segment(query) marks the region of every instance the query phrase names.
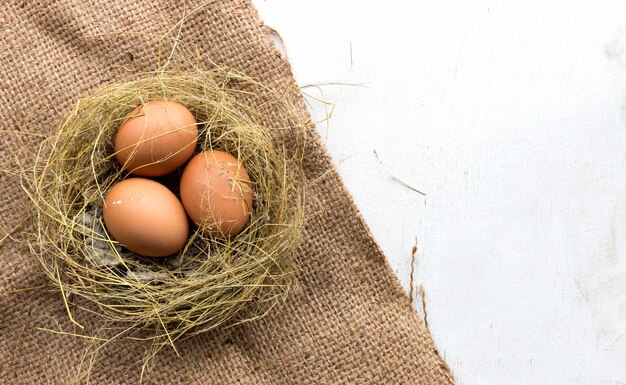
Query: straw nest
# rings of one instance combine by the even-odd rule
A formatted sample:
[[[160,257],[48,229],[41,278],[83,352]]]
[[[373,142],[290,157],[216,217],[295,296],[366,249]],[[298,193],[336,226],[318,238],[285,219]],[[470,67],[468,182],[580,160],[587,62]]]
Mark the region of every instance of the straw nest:
[[[157,73],[135,81],[110,85],[79,101],[65,117],[55,135],[45,140],[41,146],[32,173],[25,179],[24,186],[35,206],[35,229],[30,249],[40,261],[47,275],[61,291],[70,319],[79,325],[72,309],[79,307],[94,313],[108,324],[121,324],[127,331],[140,328],[152,330],[150,339],[163,344],[172,344],[181,337],[260,317],[282,301],[293,282],[294,266],[291,260],[303,222],[303,187],[302,166],[296,151],[286,150],[275,134],[279,128],[270,129],[261,125],[264,115],[245,102],[253,96],[254,89],[264,86],[240,74],[223,70],[178,74]],[[117,127],[130,110],[152,99],[173,99],[187,106],[199,122],[200,136],[196,152],[208,149],[222,149],[236,156],[248,171],[254,187],[252,217],[243,232],[229,240],[209,238],[193,227],[188,242],[177,255],[164,258],[146,258],[128,251],[109,236],[101,218],[103,199],[109,188],[128,175],[115,160],[113,142]],[[177,193],[179,172],[158,180]],[[278,96],[264,88],[265,94]]]

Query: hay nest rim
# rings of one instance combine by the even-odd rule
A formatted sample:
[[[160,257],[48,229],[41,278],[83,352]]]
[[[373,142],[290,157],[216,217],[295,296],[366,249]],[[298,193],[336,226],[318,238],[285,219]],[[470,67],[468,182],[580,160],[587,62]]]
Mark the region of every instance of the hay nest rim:
[[[294,282],[293,256],[303,224],[304,181],[300,151],[285,147],[280,131],[295,129],[291,126],[267,128],[261,122],[270,114],[280,113],[288,117],[290,106],[281,100],[281,96],[253,79],[233,71],[217,69],[183,74],[157,73],[132,81],[108,85],[81,100],[63,118],[57,133],[43,141],[38,151],[32,170],[24,174],[22,185],[34,204],[34,233],[29,245],[50,279],[61,291],[70,321],[80,325],[73,315],[74,305],[97,315],[109,325],[119,324],[126,330],[152,328],[151,339],[161,345],[172,344],[182,337],[258,318],[283,301]],[[183,103],[196,117],[201,129],[196,152],[208,149],[221,149],[233,154],[248,171],[254,187],[252,218],[242,233],[229,240],[209,238],[193,227],[188,242],[178,254],[156,259],[139,256],[123,248],[109,236],[101,218],[102,201],[108,189],[128,175],[115,160],[113,142],[116,129],[127,113],[136,107],[154,99],[168,99]],[[270,98],[257,110],[246,101],[256,98],[259,89]],[[178,173],[157,179],[177,193]]]

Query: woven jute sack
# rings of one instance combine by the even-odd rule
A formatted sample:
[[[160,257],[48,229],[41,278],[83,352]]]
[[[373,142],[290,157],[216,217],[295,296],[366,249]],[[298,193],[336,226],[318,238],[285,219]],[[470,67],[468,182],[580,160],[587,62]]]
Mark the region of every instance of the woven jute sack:
[[[164,349],[142,381],[147,384],[453,384],[453,377],[435,347],[428,330],[419,319],[341,181],[313,126],[306,133],[305,171],[308,180],[315,181],[307,195],[315,215],[309,215],[296,256],[298,284],[285,303],[265,318],[185,339],[174,349]],[[0,4],[0,163],[5,171],[16,165],[16,157],[27,164],[29,155],[24,146],[37,146],[42,134],[50,134],[68,109],[102,85],[135,77],[154,70],[159,55],[166,55],[178,44],[185,47],[190,62],[231,67],[257,78],[273,90],[296,90],[289,64],[276,47],[269,28],[264,25],[249,0],[215,1],[211,3],[144,0],[68,0],[50,1],[4,0]],[[24,244],[12,240],[27,224],[27,199],[15,176],[6,171],[0,174],[0,280],[0,384],[70,384],[76,381],[97,384],[138,384],[141,375],[137,365],[146,347],[129,339],[102,347],[102,352],[90,366],[89,378],[78,375],[85,367],[85,347],[90,341],[70,334],[87,334],[69,321],[62,296],[47,283],[41,269]],[[298,92],[284,92],[297,108],[288,119],[305,124],[310,119]],[[80,322],[89,330],[97,330],[98,319],[82,313]],[[279,117],[270,113],[265,124],[271,128]],[[162,39],[168,32],[172,39]]]

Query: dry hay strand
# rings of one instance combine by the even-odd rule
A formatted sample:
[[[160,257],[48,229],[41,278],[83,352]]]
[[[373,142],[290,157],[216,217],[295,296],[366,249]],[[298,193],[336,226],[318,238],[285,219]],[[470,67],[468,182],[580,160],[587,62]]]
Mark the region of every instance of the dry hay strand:
[[[234,71],[216,69],[180,74],[159,72],[134,81],[109,85],[78,102],[73,110],[66,114],[56,134],[44,140],[38,150],[34,166],[22,174],[22,186],[34,204],[34,229],[29,245],[48,277],[61,292],[70,320],[82,328],[72,309],[79,307],[95,314],[103,320],[101,330],[122,330],[117,336],[130,334],[134,330],[150,330],[152,346],[148,353],[150,359],[164,346],[201,332],[258,318],[283,301],[293,283],[294,267],[292,259],[303,224],[304,179],[300,151],[286,148],[277,129],[263,126],[264,113],[282,113],[274,108],[263,113],[245,103],[262,84]],[[206,236],[195,227],[191,229],[189,241],[178,254],[163,258],[146,258],[128,251],[109,236],[101,217],[103,201],[108,189],[128,175],[116,161],[113,146],[116,129],[127,114],[136,107],[155,99],[167,99],[180,102],[192,112],[199,123],[200,135],[196,152],[208,149],[220,149],[233,154],[248,171],[254,187],[252,216],[245,229],[233,239],[217,239]],[[177,193],[180,170],[171,175],[157,179]],[[281,95],[264,87],[263,92],[280,100]],[[287,115],[290,105],[279,102]],[[107,344],[108,339],[92,338]]]

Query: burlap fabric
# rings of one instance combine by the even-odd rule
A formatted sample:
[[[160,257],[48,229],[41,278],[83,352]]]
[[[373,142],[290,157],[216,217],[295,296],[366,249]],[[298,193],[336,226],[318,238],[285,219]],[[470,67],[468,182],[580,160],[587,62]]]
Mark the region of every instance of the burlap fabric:
[[[144,384],[452,384],[453,378],[381,252],[369,232],[342,183],[315,131],[311,128],[306,155],[306,173],[311,180],[330,169],[310,193],[326,208],[307,223],[297,257],[300,289],[291,294],[285,306],[262,320],[184,340],[178,347],[178,356],[170,349],[163,353]],[[3,168],[14,166],[14,156],[27,157],[20,149],[19,139],[36,146],[38,137],[13,132],[49,133],[66,110],[97,86],[155,69],[160,37],[178,23],[184,10],[191,11],[202,4],[194,1],[184,6],[178,1],[130,0],[68,0],[50,1],[4,0],[0,3],[0,160]],[[40,329],[73,331],[59,294],[47,289],[37,264],[24,247],[6,238],[0,247],[0,384],[71,384],[75,379],[85,345],[84,339],[52,333]],[[207,58],[218,64],[231,66],[258,78],[275,89],[295,87],[288,63],[280,54],[249,0],[217,1],[194,12],[181,29],[172,30],[198,57]],[[92,368],[90,380],[95,384],[136,384],[140,375],[135,363],[141,360],[141,343],[125,342],[108,346]],[[24,220],[26,199],[15,178],[3,173],[0,177],[0,237]],[[293,119],[305,120],[309,118],[300,100],[294,100],[301,108]],[[80,321],[89,326],[92,321],[86,314]]]

